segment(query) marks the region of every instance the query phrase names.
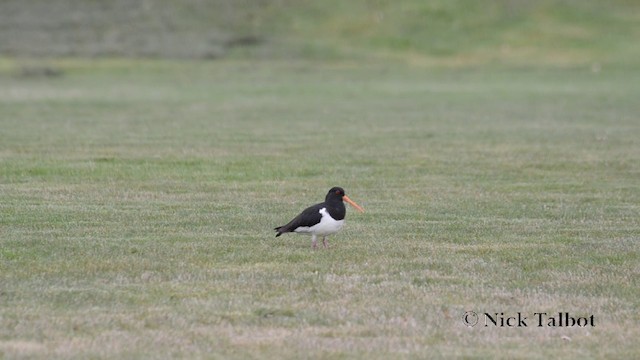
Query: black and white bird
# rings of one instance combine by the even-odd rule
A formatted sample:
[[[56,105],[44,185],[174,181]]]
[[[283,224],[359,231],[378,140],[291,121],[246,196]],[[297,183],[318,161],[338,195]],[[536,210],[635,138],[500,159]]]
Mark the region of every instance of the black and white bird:
[[[340,187],[332,187],[327,194],[324,202],[309,207],[288,223],[285,225],[274,228],[277,232],[276,237],[288,232],[311,234],[312,244],[313,248],[317,248],[317,237],[321,235],[324,248],[328,247],[326,237],[339,231],[343,226],[346,213],[344,202],[347,202],[361,212],[365,210],[345,195],[344,189]]]

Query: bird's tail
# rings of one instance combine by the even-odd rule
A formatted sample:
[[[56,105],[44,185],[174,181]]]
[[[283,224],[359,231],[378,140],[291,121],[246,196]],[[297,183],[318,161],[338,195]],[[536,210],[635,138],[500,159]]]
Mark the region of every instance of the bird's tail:
[[[277,231],[276,237],[280,236],[284,231],[279,230],[284,227],[282,226],[280,226],[273,229],[276,231]]]

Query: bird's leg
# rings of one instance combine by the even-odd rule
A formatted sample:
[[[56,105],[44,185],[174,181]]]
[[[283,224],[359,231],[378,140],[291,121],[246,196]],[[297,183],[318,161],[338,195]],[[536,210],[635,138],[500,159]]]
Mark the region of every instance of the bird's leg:
[[[312,234],[312,247],[315,249],[317,249],[317,238],[315,234]]]
[[[323,246],[324,248],[328,248],[328,244],[326,240],[326,236],[323,236]]]

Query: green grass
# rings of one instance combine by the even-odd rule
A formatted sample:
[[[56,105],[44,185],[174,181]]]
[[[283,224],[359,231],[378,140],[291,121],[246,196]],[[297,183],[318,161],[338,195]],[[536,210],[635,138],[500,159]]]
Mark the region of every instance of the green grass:
[[[19,64],[4,60],[0,67],[0,358],[422,358],[430,357],[508,358],[639,358],[640,258],[640,123],[640,77],[625,67],[546,69],[467,68],[454,70],[383,65],[354,66],[350,63],[266,62],[73,61],[52,61],[64,74],[58,77],[22,77],[14,75]],[[293,234],[275,238],[272,229],[322,197],[337,184],[368,211],[364,215],[349,209],[345,231],[329,239],[331,249],[313,251],[308,237]],[[566,312],[595,316],[596,328],[466,328],[460,318],[466,312]]]
[[[28,0],[5,0],[0,3],[0,54],[21,57],[110,57],[114,56],[205,59],[224,58],[285,59],[293,58],[370,60],[375,59],[392,59],[416,65],[437,65],[460,66],[487,64],[572,66],[596,64],[635,64],[640,56],[637,40],[640,36],[640,2],[631,0],[537,0],[495,0],[488,3],[474,0],[407,0],[400,2],[378,0],[324,1],[300,0],[259,1],[245,0],[184,0],[179,2],[168,0],[149,0],[133,2],[129,0]]]
[[[417,65],[437,65],[459,66],[483,64],[501,64],[570,66],[594,63],[616,63],[631,64],[637,62],[639,47],[634,45],[634,39],[640,36],[640,3],[622,0],[605,2],[588,0],[580,1],[552,0],[537,1],[517,0],[496,0],[488,3],[468,0],[405,1],[401,2],[360,0],[346,2],[329,0],[321,2],[308,1],[280,14],[287,39],[294,43],[300,43],[310,56],[360,56],[366,59],[376,57],[396,59]]]

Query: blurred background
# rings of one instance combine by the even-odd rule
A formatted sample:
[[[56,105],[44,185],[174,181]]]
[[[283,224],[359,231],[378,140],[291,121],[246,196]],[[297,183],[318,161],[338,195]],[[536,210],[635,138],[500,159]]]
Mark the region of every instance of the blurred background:
[[[356,60],[395,60],[417,65],[462,65],[503,64],[510,65],[591,66],[596,70],[604,63],[627,64],[636,63],[640,56],[640,2],[636,0],[502,0],[486,1],[464,0],[407,0],[403,1],[371,0],[342,1],[338,0],[183,0],[0,0],[0,56],[20,58],[75,57],[117,57],[191,59],[249,58],[254,59],[284,59],[301,58],[319,60],[351,59]]]

